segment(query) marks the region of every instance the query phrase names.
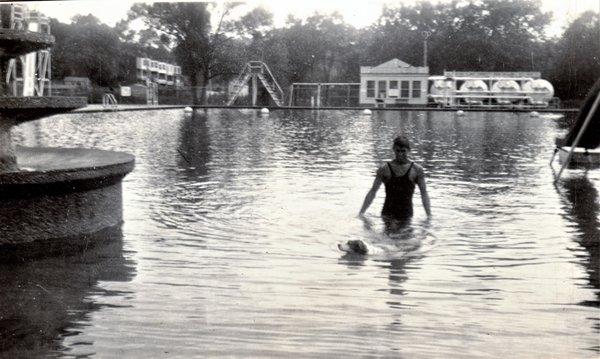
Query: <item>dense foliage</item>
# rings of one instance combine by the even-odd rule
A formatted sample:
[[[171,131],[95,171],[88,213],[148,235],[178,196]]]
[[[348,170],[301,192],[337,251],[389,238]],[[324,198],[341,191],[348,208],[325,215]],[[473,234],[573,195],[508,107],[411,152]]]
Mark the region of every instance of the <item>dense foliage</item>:
[[[99,85],[114,85],[134,82],[135,56],[145,56],[179,63],[192,86],[206,87],[209,81],[224,82],[234,77],[244,63],[250,60],[261,60],[267,63],[283,87],[295,82],[358,82],[359,67],[376,65],[395,57],[416,66],[422,66],[425,39],[428,47],[428,63],[431,74],[440,74],[445,70],[512,71],[538,71],[555,85],[558,96],[564,99],[581,98],[600,75],[600,30],[598,13],[587,12],[569,24],[560,38],[549,38],[545,34],[552,19],[550,14],[542,12],[539,0],[455,0],[448,3],[433,4],[426,2],[385,8],[377,22],[368,28],[358,30],[345,23],[339,14],[316,14],[303,20],[290,16],[283,27],[273,27],[273,15],[261,7],[240,16],[231,15],[237,3],[214,4],[210,3],[171,3],[137,4],[131,9],[129,17],[113,28],[100,23],[93,15],[77,16],[69,26],[53,20],[52,30],[57,39],[53,52],[53,77],[58,78],[69,75],[86,76]],[[134,19],[142,19],[147,27],[143,31],[132,31],[128,25]],[[207,95],[202,90],[199,101],[204,102]]]

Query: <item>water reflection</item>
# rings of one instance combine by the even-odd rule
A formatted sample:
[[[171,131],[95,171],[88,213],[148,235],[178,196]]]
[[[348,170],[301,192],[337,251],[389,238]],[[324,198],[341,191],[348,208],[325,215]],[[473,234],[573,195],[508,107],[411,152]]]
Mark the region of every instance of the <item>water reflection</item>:
[[[458,117],[452,112],[390,112],[378,113],[373,117],[372,128],[376,139],[373,143],[376,160],[381,162],[388,158],[391,141],[396,134],[403,133],[407,135],[413,144],[412,156],[424,166],[426,170],[434,175],[467,182],[471,182],[474,178],[485,181],[509,177],[516,179],[521,176],[521,171],[530,171],[529,167],[522,168],[523,161],[532,161],[542,151],[546,151],[545,136],[539,135],[547,130],[543,121],[534,122],[529,118],[509,113],[494,114],[471,112],[463,117]]]
[[[8,358],[19,358],[46,357],[66,350],[61,344],[62,338],[78,334],[93,312],[101,310],[104,306],[91,297],[121,297],[123,306],[127,306],[127,298],[130,293],[113,291],[101,288],[100,282],[129,282],[136,275],[135,263],[128,259],[123,249],[123,237],[120,226],[109,232],[105,242],[76,255],[59,258],[52,258],[19,264],[0,264],[0,304],[0,356]]]
[[[196,111],[189,115],[184,117],[180,126],[177,152],[179,153],[178,166],[185,169],[184,174],[187,179],[194,181],[204,178],[208,173],[208,167],[207,165],[210,160],[210,145],[211,141],[207,121],[207,114],[203,111],[200,112]]]
[[[415,259],[420,257],[418,251],[422,246],[425,236],[421,234],[426,232],[429,225],[428,221],[424,221],[418,232],[415,223],[411,220],[407,220],[401,221],[384,219],[385,230],[385,234],[393,242],[395,252],[391,257],[389,261],[389,276],[390,294],[402,297],[406,294],[401,284],[409,278],[405,267]],[[396,300],[388,303],[392,308],[400,308],[402,304],[400,297]]]
[[[32,121],[23,123],[18,126],[19,131],[14,131],[13,138],[14,136],[14,141],[24,146],[32,147],[39,146],[41,142],[42,136],[42,131],[40,121]]]
[[[126,245],[136,249],[137,278],[129,283],[77,284],[72,307],[86,314],[79,318],[60,307],[49,309],[66,323],[67,332],[50,337],[63,355],[92,351],[99,357],[293,356],[334,357],[342,353],[349,357],[453,357],[506,356],[506,341],[511,341],[511,356],[536,357],[548,352],[567,358],[593,356],[584,349],[596,344],[599,330],[588,318],[596,317],[598,262],[595,247],[565,242],[598,236],[598,218],[584,218],[584,210],[573,209],[574,203],[598,214],[596,191],[586,191],[588,197],[563,198],[567,210],[557,211],[557,197],[550,183],[547,164],[557,130],[554,121],[511,114],[469,114],[458,119],[453,113],[385,111],[362,117],[358,112],[324,111],[274,111],[268,116],[260,116],[257,111],[213,110],[188,117],[177,111],[104,114],[92,120],[74,114],[42,123],[42,146],[99,146],[134,152],[138,166],[125,183],[124,200]],[[383,203],[382,191],[372,206],[372,227],[366,227],[354,217],[379,165],[392,157],[391,141],[397,131],[406,131],[414,141],[413,158],[426,168],[428,187],[434,209],[433,237],[420,233],[432,229],[419,222],[423,213],[417,200],[415,218],[404,240],[396,240],[377,215]],[[368,238],[382,253],[366,256],[343,256],[334,246],[343,239]],[[115,298],[93,297],[100,287],[132,291]],[[96,310],[100,303],[134,303],[133,307]],[[3,294],[0,300],[17,302],[28,297]],[[590,172],[590,182],[597,187],[597,174]],[[24,310],[9,315],[26,320]],[[9,283],[10,292],[19,290],[17,283]],[[590,300],[586,306],[567,305]],[[67,267],[63,276],[76,276]]]
[[[430,222],[426,221],[416,224],[411,220],[392,220],[385,218],[381,218],[383,228],[374,223],[370,218],[360,215],[364,230],[364,240],[368,243],[370,250],[368,256],[354,253],[344,253],[339,262],[351,268],[361,267],[369,257],[373,258],[379,266],[389,271],[388,278],[388,291],[395,298],[386,303],[392,308],[402,308],[402,297],[406,294],[401,284],[409,278],[406,269],[407,265],[417,259],[421,259],[423,254],[419,252],[429,232]]]
[[[563,180],[561,184],[564,190],[562,198],[564,212],[567,219],[576,226],[576,240],[581,247],[588,253],[585,256],[577,255],[580,259],[582,264],[586,269],[589,283],[595,290],[596,299],[590,300],[584,300],[578,304],[589,307],[600,308],[600,224],[598,220],[598,216],[600,212],[600,207],[598,199],[598,191],[586,176],[574,176]],[[596,317],[591,317],[593,322],[592,327],[598,333],[600,330],[600,318]],[[600,352],[600,344],[588,349],[596,352]]]
[[[397,296],[392,300],[388,301],[387,303],[391,308],[400,309],[402,308],[402,299],[406,293],[402,285],[408,278],[408,273],[405,267],[416,258],[411,256],[407,256],[399,258],[395,259],[391,259],[388,263],[389,267],[389,291],[391,295]]]
[[[589,277],[589,283],[595,288],[600,290],[600,224],[598,217],[600,210],[600,205],[598,199],[598,191],[586,176],[573,176],[562,180],[561,185],[564,190],[562,198],[565,212],[565,217],[576,226],[576,242],[589,253],[584,263]],[[584,302],[580,304],[599,307],[600,305],[600,291],[596,291],[597,298],[593,301]]]
[[[556,122],[559,129],[567,130],[571,128],[575,123],[578,117],[578,112],[565,112],[562,117],[559,118]]]
[[[330,114],[319,111],[303,111],[294,113],[282,123],[282,129],[286,135],[281,138],[284,152],[289,154],[289,156],[302,165],[303,169],[310,170],[317,167],[322,171],[332,171],[336,169],[340,157],[350,152],[352,136],[347,136],[348,127],[340,125],[339,120],[330,116]],[[352,128],[352,123],[348,125]]]

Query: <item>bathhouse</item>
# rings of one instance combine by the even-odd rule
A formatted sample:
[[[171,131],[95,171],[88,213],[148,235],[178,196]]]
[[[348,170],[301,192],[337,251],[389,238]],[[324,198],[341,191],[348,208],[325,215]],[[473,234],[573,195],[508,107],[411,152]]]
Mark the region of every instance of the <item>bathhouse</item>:
[[[365,66],[360,66],[360,90],[359,101],[361,105],[412,105],[426,105],[428,97],[427,89],[429,74],[429,67],[416,67],[395,58],[379,65],[371,67]]]

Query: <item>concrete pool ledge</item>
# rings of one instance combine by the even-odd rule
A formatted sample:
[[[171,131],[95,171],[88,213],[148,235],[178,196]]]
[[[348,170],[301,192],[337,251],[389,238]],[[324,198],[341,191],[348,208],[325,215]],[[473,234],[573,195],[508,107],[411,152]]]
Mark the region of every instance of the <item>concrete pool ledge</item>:
[[[383,108],[363,106],[359,106],[325,107],[317,108],[306,106],[284,106],[280,107],[264,106],[236,106],[214,105],[135,105],[124,104],[111,107],[105,107],[102,105],[93,104],[73,111],[70,113],[94,113],[117,112],[140,111],[148,111],[167,110],[182,109],[189,107],[197,110],[206,109],[260,110],[267,107],[270,110],[302,110],[325,111],[334,111],[338,110],[351,111],[361,111],[368,108],[372,111],[420,111],[429,112],[433,111],[450,112],[455,112],[459,110],[467,112],[512,112],[527,113],[535,111],[541,113],[577,113],[579,110],[575,108],[565,108],[561,109],[549,108],[503,108],[467,107],[448,108],[426,107],[387,107]]]
[[[122,178],[134,169],[134,156],[125,153],[92,149],[72,148],[40,148],[16,147],[19,171],[0,173],[0,262],[16,260],[15,258],[32,258],[64,253],[70,249],[76,251],[83,245],[88,246],[91,242],[100,241],[105,237],[103,233],[119,226],[122,222]]]

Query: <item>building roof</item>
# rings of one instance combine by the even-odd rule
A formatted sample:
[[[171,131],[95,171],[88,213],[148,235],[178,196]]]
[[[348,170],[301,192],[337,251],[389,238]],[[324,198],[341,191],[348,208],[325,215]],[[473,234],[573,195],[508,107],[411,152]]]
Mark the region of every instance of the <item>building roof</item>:
[[[376,66],[371,68],[405,68],[412,67],[412,66],[396,58],[395,58]]]
[[[525,72],[521,71],[511,72],[480,71],[479,71],[444,71],[444,76],[452,78],[476,78],[487,79],[500,78],[523,79],[531,78],[533,79],[537,79],[541,78],[541,73],[534,71]]]
[[[369,66],[361,66],[360,69],[361,74],[425,74],[429,74],[429,67],[416,67],[411,65],[396,58],[395,58],[376,66],[371,67]]]

